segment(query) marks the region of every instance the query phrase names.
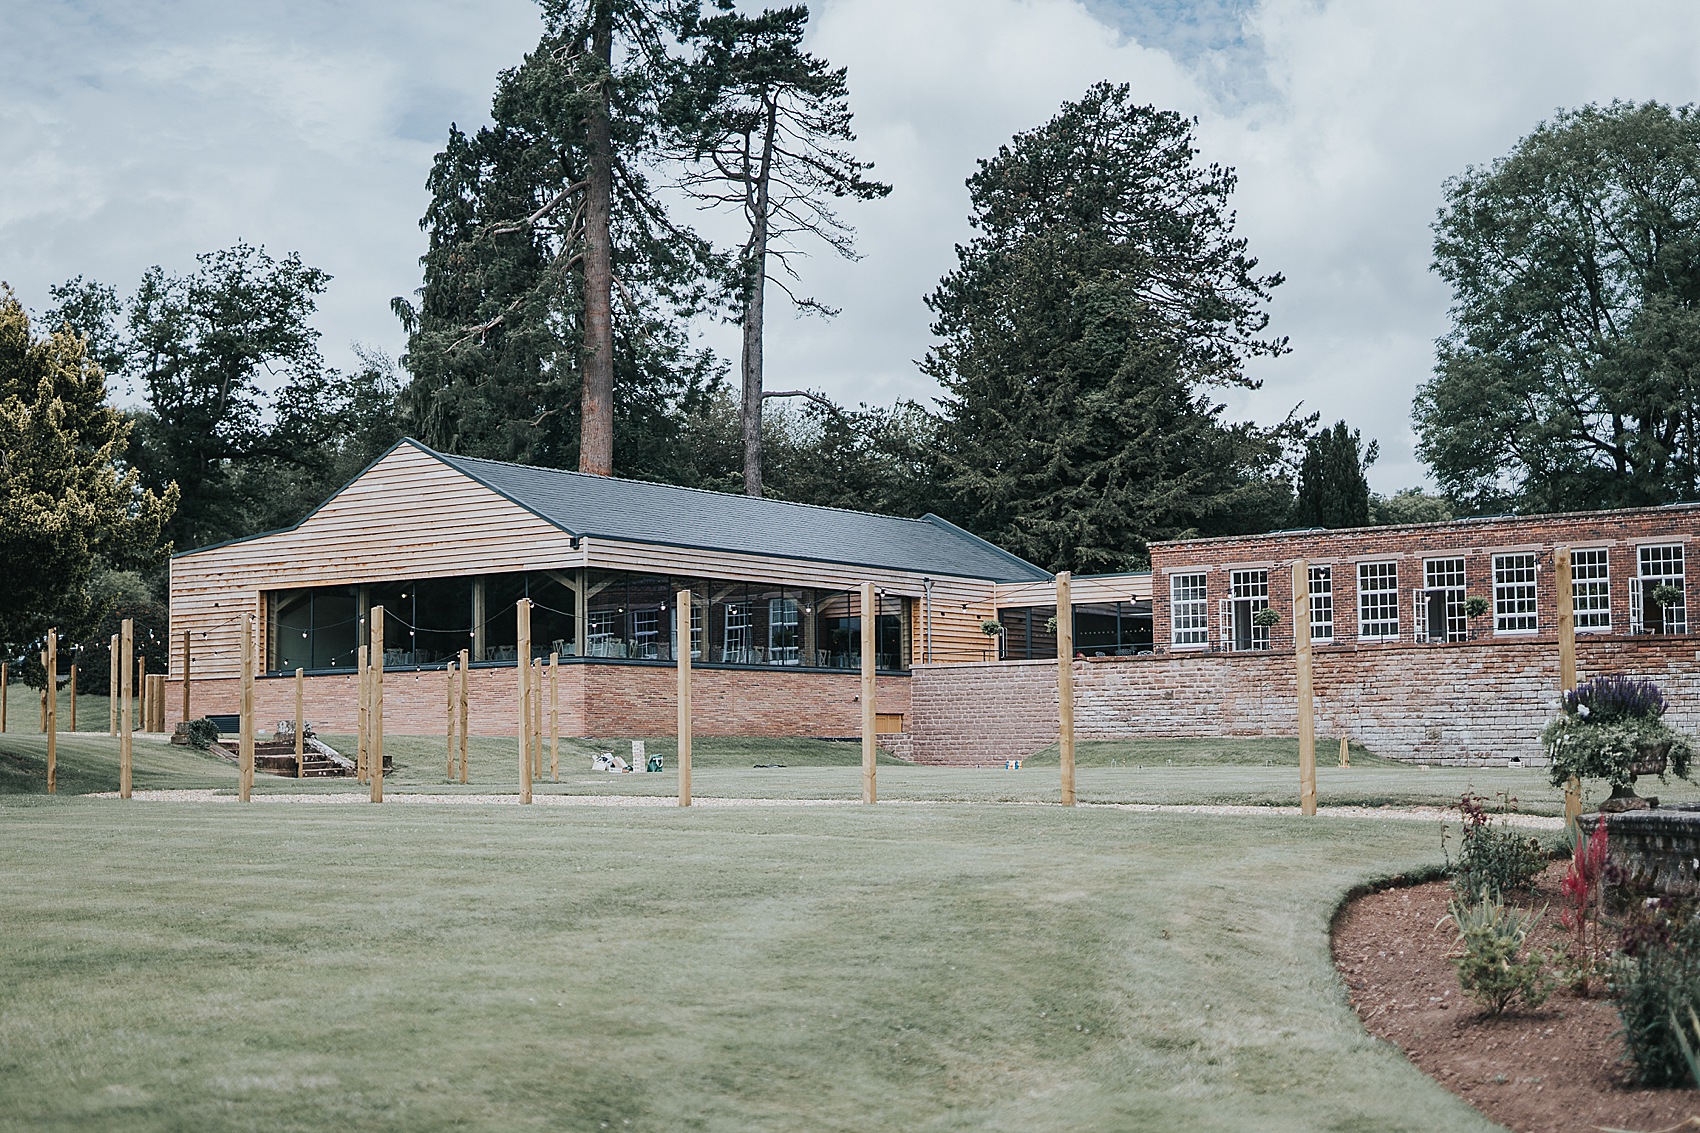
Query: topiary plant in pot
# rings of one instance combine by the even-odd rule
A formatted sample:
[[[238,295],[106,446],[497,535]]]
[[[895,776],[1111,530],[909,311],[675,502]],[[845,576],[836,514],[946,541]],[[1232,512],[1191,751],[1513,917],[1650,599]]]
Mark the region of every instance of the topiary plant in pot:
[[[1692,754],[1688,739],[1662,722],[1666,706],[1662,693],[1652,682],[1619,676],[1599,676],[1584,682],[1561,698],[1559,715],[1545,728],[1540,739],[1551,760],[1550,777],[1554,786],[1563,786],[1571,777],[1607,780],[1613,792],[1600,808],[1603,813],[1647,808],[1658,801],[1639,797],[1633,787],[1639,775],[1657,775],[1663,780],[1667,771],[1688,779]]]

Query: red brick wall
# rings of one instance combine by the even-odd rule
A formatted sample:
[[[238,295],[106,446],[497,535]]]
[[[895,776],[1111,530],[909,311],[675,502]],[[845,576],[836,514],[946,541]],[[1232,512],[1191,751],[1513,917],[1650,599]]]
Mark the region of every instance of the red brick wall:
[[[1314,672],[1318,733],[1350,735],[1385,756],[1423,762],[1542,756],[1535,737],[1555,710],[1558,684],[1557,650],[1550,644],[1529,641],[1390,646],[1318,652]],[[1297,735],[1295,662],[1290,652],[1164,655],[1075,661],[1076,738],[1085,740],[1147,737]],[[1056,672],[1053,661],[922,667],[913,673],[913,757],[922,762],[985,763],[1026,756],[1056,741],[1057,732]],[[1691,637],[1583,640],[1577,645],[1580,678],[1611,671],[1658,681],[1671,705],[1666,719],[1682,731],[1700,733],[1700,643]]]
[[[860,734],[860,674],[697,668],[693,675],[693,705],[697,735],[843,736]],[[669,666],[575,664],[560,666],[560,724],[564,735],[666,735],[676,729],[676,671]],[[385,730],[397,734],[439,734],[445,730],[447,676],[441,671],[401,672],[385,675]],[[474,668],[469,675],[469,731],[475,735],[511,735],[517,732],[516,671],[511,667]],[[357,728],[358,690],[355,675],[313,676],[305,679],[306,718],[324,733],[349,734]],[[263,732],[294,715],[294,679],[285,677],[256,680],[256,716]],[[195,680],[191,701],[193,715],[236,714],[239,706],[239,680]],[[878,680],[878,711],[908,714],[910,677],[881,676]],[[174,722],[180,713],[181,682],[168,682],[167,715]],[[545,683],[545,717],[550,707]]]
[[[1302,556],[1313,565],[1332,565],[1336,645],[1318,648],[1357,647],[1357,562],[1391,560],[1397,563],[1400,598],[1400,641],[1414,641],[1411,591],[1424,586],[1424,558],[1465,557],[1466,594],[1492,599],[1492,558],[1497,553],[1535,550],[1539,557],[1537,596],[1540,636],[1550,640],[1556,619],[1552,550],[1558,546],[1608,548],[1613,631],[1623,633],[1629,626],[1628,580],[1638,575],[1637,546],[1647,543],[1687,543],[1700,528],[1700,506],[1690,506],[1476,520],[1401,526],[1178,541],[1153,544],[1154,638],[1159,649],[1172,648],[1169,604],[1171,575],[1192,568],[1206,571],[1211,642],[1220,641],[1219,601],[1230,597],[1230,572],[1235,569],[1268,568],[1271,605],[1283,616],[1273,640],[1291,642],[1292,627],[1291,563]],[[1475,623],[1485,637],[1494,634],[1491,611]],[[1689,601],[1688,618],[1700,619],[1700,604]],[[1524,640],[1528,635],[1506,636],[1502,640]]]

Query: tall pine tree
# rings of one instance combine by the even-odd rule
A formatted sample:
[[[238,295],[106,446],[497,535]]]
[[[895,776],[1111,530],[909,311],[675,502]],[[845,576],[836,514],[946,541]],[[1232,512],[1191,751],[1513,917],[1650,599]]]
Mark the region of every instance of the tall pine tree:
[[[1284,352],[1285,340],[1266,338],[1264,304],[1281,277],[1262,274],[1231,226],[1232,171],[1196,162],[1191,123],[1176,113],[1131,104],[1128,87],[1098,84],[1037,130],[1018,135],[968,181],[976,238],[958,249],[958,264],[928,300],[938,340],[922,367],[945,388],[940,440],[943,477],[957,518],[975,532],[1052,569],[1117,570],[1144,563],[1147,541],[1190,533],[1261,529],[1283,521],[1292,497],[1278,461],[1298,422],[1273,430],[1226,423],[1211,388],[1254,385],[1241,371],[1245,357]]]
[[[1366,526],[1371,522],[1371,495],[1365,471],[1378,457],[1378,443],[1372,440],[1364,450],[1358,430],[1349,430],[1343,420],[1307,439],[1300,472],[1294,520],[1301,525],[1334,528]]]

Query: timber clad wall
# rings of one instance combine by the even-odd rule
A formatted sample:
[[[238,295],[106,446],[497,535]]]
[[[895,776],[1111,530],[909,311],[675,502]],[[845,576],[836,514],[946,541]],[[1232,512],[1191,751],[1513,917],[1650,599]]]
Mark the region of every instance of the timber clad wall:
[[[697,667],[693,672],[693,710],[697,735],[850,736],[860,733],[859,675]],[[568,736],[664,736],[676,732],[676,671],[670,666],[579,663],[560,667],[560,728]],[[446,677],[443,671],[402,671],[385,673],[385,724],[387,734],[443,735],[446,722]],[[517,736],[517,674],[513,667],[474,667],[469,674],[469,733],[484,736]],[[357,728],[358,690],[354,674],[307,677],[305,684],[306,719],[324,734],[352,734]],[[270,678],[256,681],[256,714],[260,730],[270,732],[278,721],[294,719],[294,679]],[[191,692],[196,716],[237,713],[240,679],[197,680]],[[910,677],[879,676],[877,711],[908,714]],[[169,681],[166,703],[173,708],[181,704],[181,682]],[[549,703],[545,684],[545,719]]]
[[[1424,762],[1543,757],[1536,737],[1557,709],[1558,659],[1555,645],[1525,639],[1317,652],[1314,677],[1318,734],[1348,735],[1382,756]],[[1088,740],[1198,736],[1296,736],[1296,684],[1292,654],[1264,652],[1107,658],[1074,662],[1077,739]],[[1057,734],[1056,663],[1025,662],[990,665],[930,666],[915,670],[909,750],[919,762],[980,764],[1029,755],[1055,742]],[[1578,677],[1609,673],[1628,674],[1657,681],[1669,701],[1668,721],[1681,732],[1700,732],[1700,655],[1695,638],[1581,639],[1578,643]]]
[[[1291,642],[1292,608],[1291,564],[1302,556],[1314,566],[1333,567],[1334,644],[1317,642],[1318,650],[1359,646],[1357,563],[1395,561],[1399,593],[1399,641],[1415,641],[1412,592],[1424,586],[1424,559],[1464,557],[1466,594],[1493,600],[1493,555],[1528,551],[1537,553],[1538,636],[1553,639],[1556,616],[1552,550],[1559,546],[1608,549],[1612,633],[1626,633],[1629,627],[1628,581],[1638,575],[1637,548],[1643,544],[1689,544],[1700,525],[1700,504],[1673,507],[1511,518],[1492,518],[1415,525],[1192,540],[1153,544],[1155,640],[1158,649],[1182,649],[1171,644],[1170,579],[1176,573],[1205,572],[1211,643],[1221,641],[1220,602],[1230,598],[1230,577],[1233,570],[1268,569],[1270,603],[1283,617],[1275,639]],[[1493,636],[1492,612],[1471,623],[1485,636]],[[1387,648],[1397,643],[1364,643],[1363,648]],[[1500,640],[1524,640],[1529,634],[1505,635]],[[1700,608],[1691,602],[1689,618],[1700,617]]]

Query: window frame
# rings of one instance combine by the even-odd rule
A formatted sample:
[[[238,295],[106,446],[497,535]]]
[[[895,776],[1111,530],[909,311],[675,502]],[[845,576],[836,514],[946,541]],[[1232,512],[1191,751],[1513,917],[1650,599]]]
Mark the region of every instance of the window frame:
[[[1611,633],[1613,625],[1610,595],[1611,581],[1609,548],[1603,547],[1571,548],[1571,577],[1573,625],[1576,633]],[[1603,621],[1587,622],[1584,617],[1603,616]],[[1596,606],[1591,603],[1597,598],[1604,606]],[[1598,573],[1582,574],[1583,570],[1593,571],[1597,567]],[[1579,561],[1582,556],[1588,557],[1586,562]]]
[[[1530,636],[1539,634],[1539,603],[1540,553],[1533,551],[1496,552],[1492,557],[1492,596],[1495,636]],[[1507,579],[1507,570],[1525,570],[1530,574],[1528,578]],[[1523,560],[1528,565],[1507,566],[1514,560]],[[1529,625],[1517,624],[1526,619]]]
[[[1358,616],[1358,640],[1362,642],[1384,642],[1400,640],[1400,595],[1397,560],[1378,559],[1358,563],[1356,573],[1358,588],[1357,600]],[[1367,587],[1365,582],[1373,577],[1391,584],[1388,586]],[[1367,632],[1370,625],[1391,626],[1393,632]],[[1370,617],[1372,600],[1382,614],[1390,613],[1391,617],[1384,616]]]
[[[1308,573],[1309,595],[1309,614],[1311,638],[1313,642],[1323,641],[1331,643],[1334,639],[1334,618],[1332,565],[1310,566]],[[1318,612],[1320,608],[1326,616],[1319,618]]]
[[[1187,571],[1170,574],[1170,596],[1171,648],[1179,650],[1208,649],[1210,641],[1208,611],[1208,573],[1201,571]],[[1189,596],[1180,597],[1183,588]]]

